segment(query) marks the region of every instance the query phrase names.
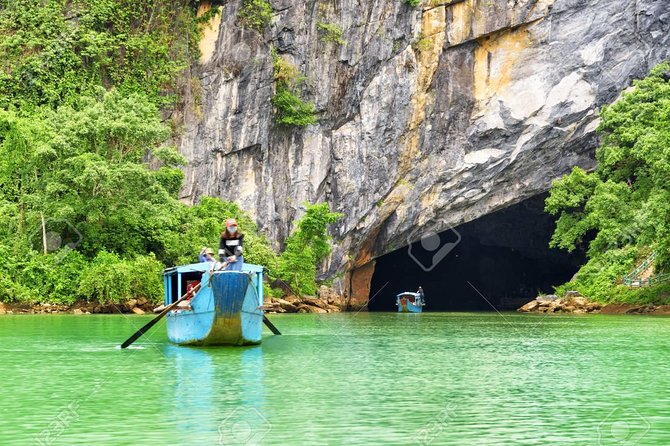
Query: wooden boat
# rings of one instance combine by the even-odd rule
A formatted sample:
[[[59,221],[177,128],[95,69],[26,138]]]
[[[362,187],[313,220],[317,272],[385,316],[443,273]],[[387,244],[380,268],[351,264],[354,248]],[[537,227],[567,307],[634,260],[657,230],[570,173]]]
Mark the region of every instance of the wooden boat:
[[[421,313],[422,309],[425,304],[422,299],[419,293],[411,292],[404,292],[396,295],[396,304],[398,307],[398,312],[402,312]]]
[[[167,330],[169,341],[182,345],[208,346],[213,345],[243,345],[260,344],[264,314],[262,309],[263,301],[263,267],[244,263],[242,271],[211,271],[213,263],[199,263],[172,268],[164,270],[165,306],[171,304],[200,283],[200,288],[187,303],[191,305],[170,311],[167,315]]]

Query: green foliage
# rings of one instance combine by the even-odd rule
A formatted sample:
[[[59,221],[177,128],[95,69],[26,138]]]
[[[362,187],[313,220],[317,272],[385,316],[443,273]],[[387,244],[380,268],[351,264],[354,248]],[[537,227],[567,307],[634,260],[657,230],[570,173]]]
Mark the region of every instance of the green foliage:
[[[278,124],[289,126],[306,126],[317,122],[314,104],[302,100],[297,93],[299,87],[305,79],[296,67],[283,57],[273,53],[274,67],[275,93],[272,99],[272,103],[276,110],[276,114],[275,119]]]
[[[648,291],[613,289],[613,282],[632,269],[634,254],[644,247],[650,247],[657,251],[657,270],[662,271],[670,267],[670,140],[670,64],[664,63],[655,68],[647,78],[635,82],[635,87],[613,104],[603,108],[599,130],[603,135],[603,143],[596,153],[599,167],[591,174],[577,167],[568,175],[553,183],[546,205],[546,211],[558,217],[557,227],[551,241],[552,246],[570,250],[588,241],[589,262],[580,270],[576,284],[570,284],[589,297],[604,301],[608,300],[608,293],[626,301],[635,301]]]
[[[209,246],[216,250],[221,232],[224,228],[223,222],[228,218],[235,218],[238,222],[239,230],[245,234],[244,242],[245,246],[244,253],[245,262],[257,264],[272,268],[276,265],[277,257],[270,247],[266,238],[259,233],[256,225],[250,217],[233,202],[225,202],[219,199],[210,197],[202,197],[201,202],[192,207],[182,207],[176,228],[163,232],[159,234],[160,243],[165,249],[162,256],[168,264],[185,264],[194,262],[202,246]]]
[[[343,37],[343,32],[339,25],[333,23],[321,22],[317,22],[317,28],[321,35],[321,39],[325,42],[333,42],[339,45],[342,45],[346,43]]]
[[[81,277],[78,294],[87,300],[96,299],[101,303],[119,303],[134,297],[143,297],[152,302],[158,303],[162,298],[163,294],[161,275],[164,265],[152,255],[144,256],[139,256],[131,260],[120,259],[117,255],[103,250],[98,253]]]
[[[421,4],[421,0],[404,0],[404,2],[408,5],[412,7],[416,7],[420,5]]]
[[[276,92],[272,99],[273,106],[277,109],[276,118],[276,122],[282,125],[303,127],[308,125],[315,124],[317,121],[315,114],[314,104],[305,102],[294,92],[287,88],[278,85]]]
[[[66,256],[62,257],[54,254],[40,255],[33,251],[25,250],[18,255],[14,255],[10,249],[0,247],[2,255],[2,262],[0,266],[0,300],[11,302],[56,302],[70,304],[76,300],[79,280],[86,265],[85,257],[77,252],[71,252]]]
[[[433,44],[432,38],[424,35],[422,31],[417,37],[417,38],[412,44],[412,48],[417,52],[423,52],[428,51],[432,48]]]
[[[0,301],[71,303],[77,299],[96,299],[103,303],[117,303],[135,296],[159,301],[162,294],[161,270],[168,265],[194,262],[202,246],[216,247],[226,217],[236,217],[245,236],[245,260],[276,270],[279,260],[252,220],[236,204],[207,197],[191,208],[178,201],[186,160],[164,142],[170,137],[169,128],[160,120],[159,108],[174,103],[179,73],[197,56],[198,24],[220,12],[216,6],[198,21],[191,1],[174,2],[98,0],[16,0],[0,7],[0,142]],[[310,208],[287,247],[282,265],[297,272],[298,288],[313,292],[316,264],[330,251],[325,226],[334,218],[328,208]],[[279,124],[306,125],[316,122],[313,104],[303,102],[296,93],[304,78],[294,65],[275,55],[276,105]],[[245,0],[239,18],[248,26],[261,30],[272,18],[272,8],[267,0]],[[69,246],[44,254],[43,243],[55,235],[56,247]]]
[[[638,250],[634,247],[629,246],[622,248],[607,250],[604,254],[592,258],[582,267],[573,281],[556,288],[556,292],[561,295],[570,290],[576,290],[594,300],[604,302],[608,301],[609,296],[615,283],[620,280],[622,276],[630,271],[634,266]]]
[[[242,24],[259,32],[262,32],[265,27],[270,23],[273,13],[272,5],[266,0],[244,0],[244,2],[238,13],[238,18]]]
[[[295,292],[308,295],[314,295],[317,289],[315,280],[317,264],[323,260],[330,252],[330,238],[327,232],[328,225],[334,223],[343,216],[339,213],[332,213],[327,203],[321,203],[312,205],[306,204],[306,214],[297,222],[297,227],[293,234],[287,239],[286,248],[279,259],[277,273],[279,278],[290,285]]]
[[[115,302],[132,296],[154,298],[162,284],[148,277],[159,279],[157,266],[194,262],[202,245],[216,245],[226,217],[237,217],[247,235],[247,261],[273,266],[276,259],[266,240],[258,234],[255,225],[236,205],[207,197],[191,209],[177,200],[184,174],[177,168],[186,162],[173,148],[160,145],[169,133],[159,120],[157,108],[139,93],[124,94],[114,89],[94,97],[80,96],[76,105],[64,105],[54,110],[39,108],[21,114],[0,109],[0,244],[9,253],[0,267],[4,289],[0,297],[5,300],[71,302],[77,296]],[[42,249],[41,216],[49,221],[49,230],[54,231],[65,240],[76,242],[77,252],[68,254],[62,263],[55,262],[58,253],[43,255],[36,252]],[[139,262],[150,253],[156,253],[152,262]],[[76,259],[79,263],[68,269]]]
[[[188,66],[190,57],[197,57],[197,27],[190,1],[162,2],[143,0],[124,2],[113,0],[78,0],[74,1],[54,0],[18,0],[7,2],[0,10],[0,59],[0,107],[13,106],[56,105],[75,102],[80,94],[90,95],[101,85],[107,88],[115,86],[124,93],[143,92],[153,103],[166,104],[174,101],[177,75]],[[175,29],[186,30],[175,34]]]
[[[201,25],[206,24],[212,20],[215,17],[221,13],[221,9],[219,5],[213,5],[205,12],[200,16],[197,19],[197,23]]]

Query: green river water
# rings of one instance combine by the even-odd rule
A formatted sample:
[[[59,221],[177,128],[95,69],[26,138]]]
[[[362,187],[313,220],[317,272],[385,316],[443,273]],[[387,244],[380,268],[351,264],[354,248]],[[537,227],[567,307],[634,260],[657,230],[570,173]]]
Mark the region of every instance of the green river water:
[[[0,369],[4,382],[0,407],[0,445],[48,444],[115,445],[322,444],[541,445],[670,445],[670,319],[661,317],[592,315],[586,316],[455,313],[394,314],[388,313],[270,315],[284,336],[272,336],[268,331],[260,347],[195,349],[170,345],[163,321],[130,350],[119,350],[118,345],[151,317],[137,316],[14,315],[0,316]]]

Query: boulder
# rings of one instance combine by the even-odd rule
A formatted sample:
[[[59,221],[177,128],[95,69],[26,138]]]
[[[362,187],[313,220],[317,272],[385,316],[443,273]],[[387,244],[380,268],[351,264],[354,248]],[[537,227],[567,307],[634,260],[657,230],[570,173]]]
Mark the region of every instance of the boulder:
[[[298,305],[300,303],[300,299],[294,295],[286,295],[283,299],[288,302],[294,305]]]
[[[558,299],[558,297],[559,296],[551,294],[553,295],[542,295],[537,297],[536,300],[537,301],[541,303],[546,303],[554,301]]]
[[[286,312],[292,312],[292,313],[297,311],[297,306],[291,303],[286,300],[280,298],[276,298],[272,300],[278,304],[280,308]]]
[[[328,303],[319,299],[312,297],[307,297],[303,298],[302,303],[312,306],[320,308],[324,310],[328,310]]]
[[[326,310],[319,307],[303,304],[301,304],[297,306],[299,314],[300,313],[304,312],[309,313],[327,313],[327,311]],[[305,310],[303,311],[300,310]]]
[[[141,315],[145,314],[145,311],[137,307],[133,307],[132,310],[132,312],[136,314]]]
[[[666,315],[670,314],[670,305],[660,305],[654,310],[654,314],[659,314]]]
[[[129,299],[126,304],[129,309],[131,310],[135,307],[136,307],[138,303],[137,299]]]
[[[537,310],[540,306],[540,302],[537,300],[533,300],[524,305],[517,310],[519,312],[531,312]]]
[[[76,308],[73,310],[73,314],[77,315],[81,315],[84,314],[84,310],[83,312],[80,308]]]
[[[340,306],[328,304],[326,310],[329,312],[340,312],[342,311]]]

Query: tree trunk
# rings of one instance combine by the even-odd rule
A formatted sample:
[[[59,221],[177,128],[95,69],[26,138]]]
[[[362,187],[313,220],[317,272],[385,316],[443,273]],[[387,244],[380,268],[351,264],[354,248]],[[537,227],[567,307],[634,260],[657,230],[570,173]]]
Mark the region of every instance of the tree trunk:
[[[42,234],[43,248],[44,254],[47,254],[47,249],[46,230],[44,214],[43,212],[40,212],[41,223],[42,229]]]

